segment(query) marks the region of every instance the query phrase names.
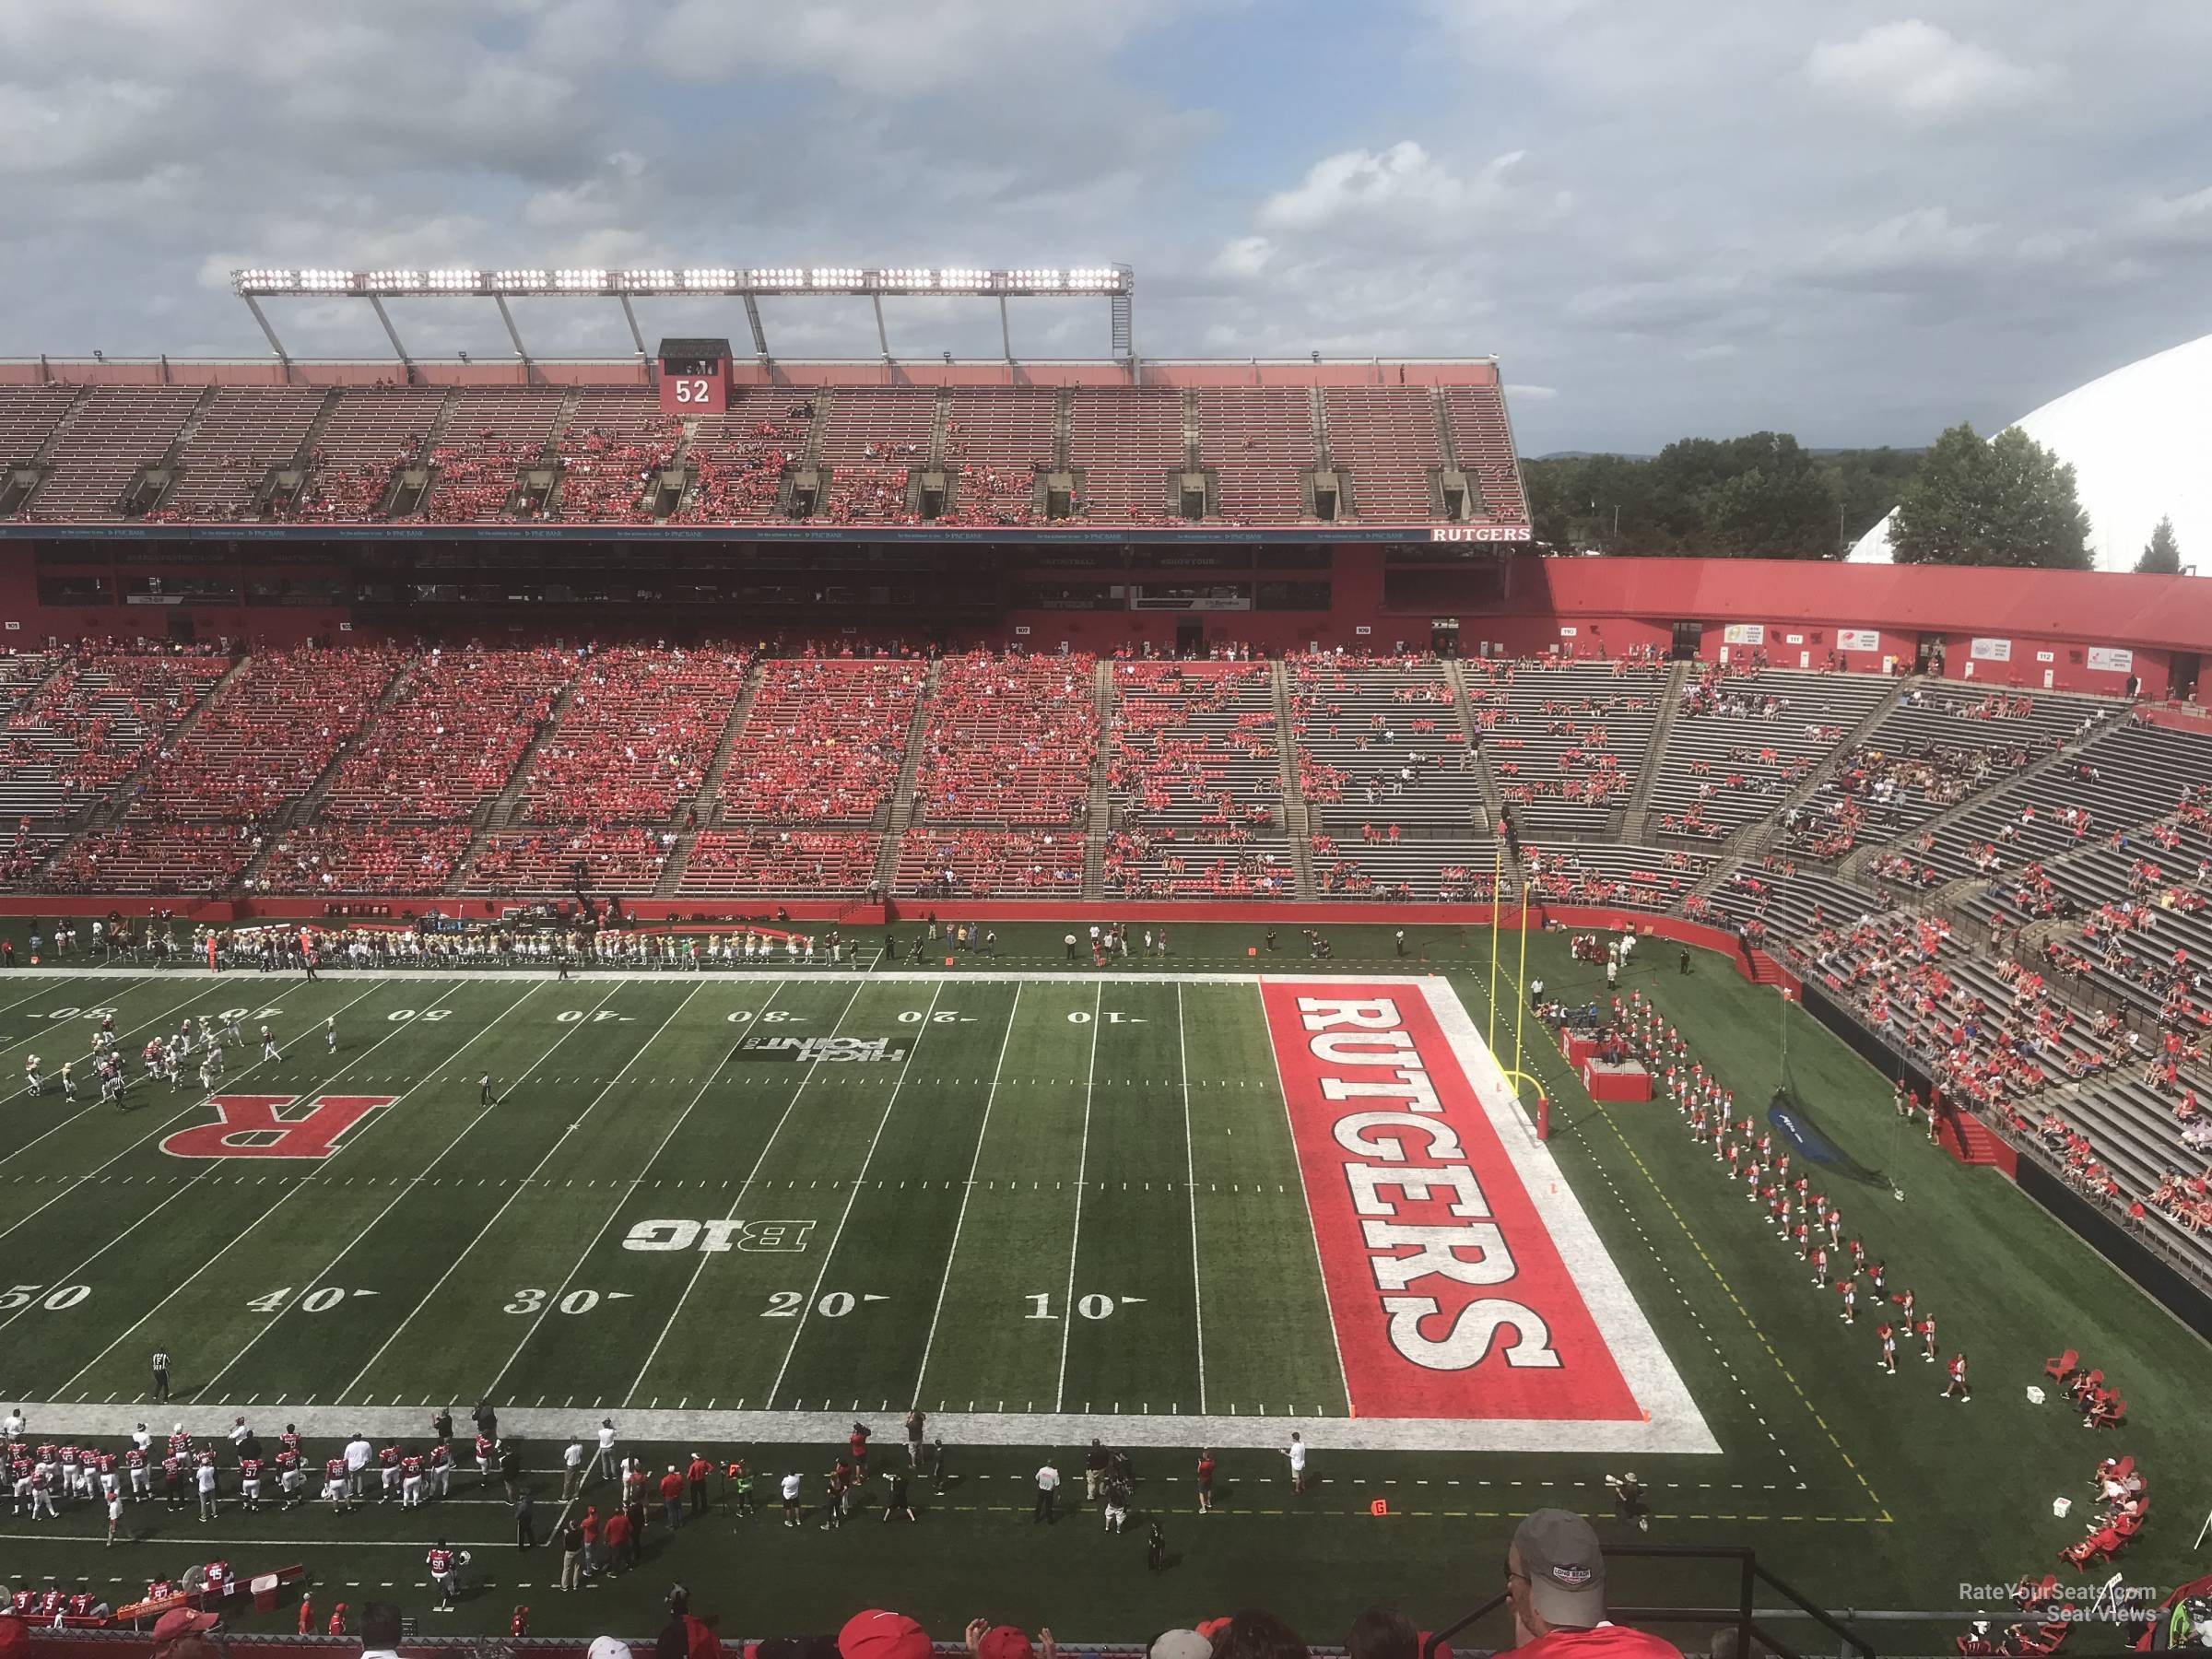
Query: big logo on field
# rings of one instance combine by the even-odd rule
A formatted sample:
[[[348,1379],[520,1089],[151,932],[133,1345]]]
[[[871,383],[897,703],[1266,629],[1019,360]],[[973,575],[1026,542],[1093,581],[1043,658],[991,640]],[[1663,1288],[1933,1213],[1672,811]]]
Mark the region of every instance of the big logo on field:
[[[327,1159],[353,1130],[373,1113],[392,1104],[397,1097],[358,1095],[325,1095],[303,1101],[301,1097],[287,1095],[215,1095],[206,1102],[217,1112],[216,1120],[172,1133],[159,1143],[164,1153],[182,1159]]]
[[[1357,1418],[1488,1420],[1498,1445],[1581,1444],[1710,1451],[1712,1441],[1650,1326],[1450,989],[1436,982],[1265,982],[1263,996],[1318,1244],[1322,1277],[1350,1404]]]

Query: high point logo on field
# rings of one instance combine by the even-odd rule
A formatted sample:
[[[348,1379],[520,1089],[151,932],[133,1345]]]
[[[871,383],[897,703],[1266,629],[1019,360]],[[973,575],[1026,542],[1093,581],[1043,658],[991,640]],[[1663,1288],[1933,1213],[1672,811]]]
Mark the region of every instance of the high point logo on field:
[[[173,1132],[159,1142],[162,1152],[182,1159],[327,1159],[348,1135],[373,1113],[394,1103],[397,1096],[329,1095],[315,1097],[303,1112],[290,1113],[302,1099],[292,1095],[221,1095],[211,1096],[206,1103],[218,1113],[215,1121]]]
[[[622,1242],[626,1250],[647,1253],[698,1252],[710,1254],[735,1251],[752,1253],[797,1253],[807,1249],[807,1236],[817,1223],[813,1219],[747,1220],[730,1217],[701,1221],[683,1218],[653,1218],[635,1222]]]
[[[735,1051],[735,1057],[760,1060],[786,1060],[807,1064],[823,1063],[839,1064],[903,1062],[908,1053],[904,1046],[894,1046],[891,1038],[866,1039],[848,1036],[812,1037],[752,1035],[739,1040]]]

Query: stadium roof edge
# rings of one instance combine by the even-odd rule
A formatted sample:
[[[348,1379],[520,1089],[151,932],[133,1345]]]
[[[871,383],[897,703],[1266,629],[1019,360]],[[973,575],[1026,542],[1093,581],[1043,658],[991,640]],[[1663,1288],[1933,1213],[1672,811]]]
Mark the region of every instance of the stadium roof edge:
[[[1251,385],[1497,384],[1500,360],[1495,357],[1152,358],[1131,364],[1100,358],[1018,359],[774,359],[763,363],[741,353],[733,359],[733,384],[794,385],[1195,387]],[[144,358],[0,357],[0,386],[52,384],[118,385],[351,386],[401,381],[429,387],[575,384],[642,387],[656,383],[656,366],[633,355],[612,357],[400,363],[387,358],[276,359],[269,357]]]

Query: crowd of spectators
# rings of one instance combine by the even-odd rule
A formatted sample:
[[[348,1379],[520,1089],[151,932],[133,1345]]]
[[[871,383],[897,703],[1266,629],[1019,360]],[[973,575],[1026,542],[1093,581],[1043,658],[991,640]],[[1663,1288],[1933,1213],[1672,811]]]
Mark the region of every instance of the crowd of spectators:
[[[411,665],[406,683],[389,707],[377,713],[338,768],[322,816],[348,821],[462,821],[504,788],[524,751],[542,731],[576,665],[572,654],[557,650],[488,650],[475,647],[452,651],[434,648]]]
[[[524,895],[562,894],[583,888],[594,893],[649,894],[656,886],[675,841],[674,832],[641,825],[601,827],[574,825],[538,832],[493,834],[482,841],[464,885],[465,892]]]
[[[871,832],[785,828],[736,830],[701,830],[691,844],[678,890],[682,896],[719,894],[860,894],[874,888],[881,838]]]
[[[558,497],[547,515],[563,520],[643,524],[651,520],[645,504],[649,488],[663,471],[671,466],[682,439],[682,421],[672,418],[656,418],[640,422],[627,422],[614,431],[596,427],[566,432],[556,448],[559,473]]]
[[[738,650],[626,646],[594,650],[581,661],[568,706],[529,761],[524,813],[533,823],[615,825],[665,822],[698,794],[745,682],[748,655]]]
[[[230,820],[265,818],[308,792],[340,748],[361,728],[405,657],[390,648],[306,648],[255,654],[203,710],[189,733],[174,747],[165,747],[143,780],[129,810],[132,819]]]
[[[380,825],[317,824],[279,830],[259,875],[245,883],[246,891],[290,895],[413,895],[442,892],[469,847],[472,831],[465,823],[388,823]]]
[[[1096,660],[1088,653],[1049,655],[978,652],[943,660],[925,716],[915,788],[916,806],[927,821],[1037,827],[1078,825],[1088,814],[1090,777],[1100,738],[1094,682]]]
[[[720,786],[721,806],[725,818],[802,824],[853,823],[872,820],[889,799],[903,765],[915,707],[926,679],[925,665],[909,660],[809,658],[771,658],[762,664],[758,685]]]
[[[1085,838],[1078,832],[1035,830],[999,830],[958,827],[934,827],[908,831],[900,849],[896,890],[902,895],[932,900],[1026,897],[1043,892],[1076,893],[1080,889],[1085,869]]]

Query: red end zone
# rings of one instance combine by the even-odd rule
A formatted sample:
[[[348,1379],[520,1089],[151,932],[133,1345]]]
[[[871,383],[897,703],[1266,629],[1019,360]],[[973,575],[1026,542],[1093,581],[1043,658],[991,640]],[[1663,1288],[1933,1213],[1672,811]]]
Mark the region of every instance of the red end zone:
[[[1418,982],[1266,982],[1261,987],[1320,1252],[1322,1269],[1352,1407],[1357,1417],[1639,1423],[1648,1418],[1543,1216]]]

